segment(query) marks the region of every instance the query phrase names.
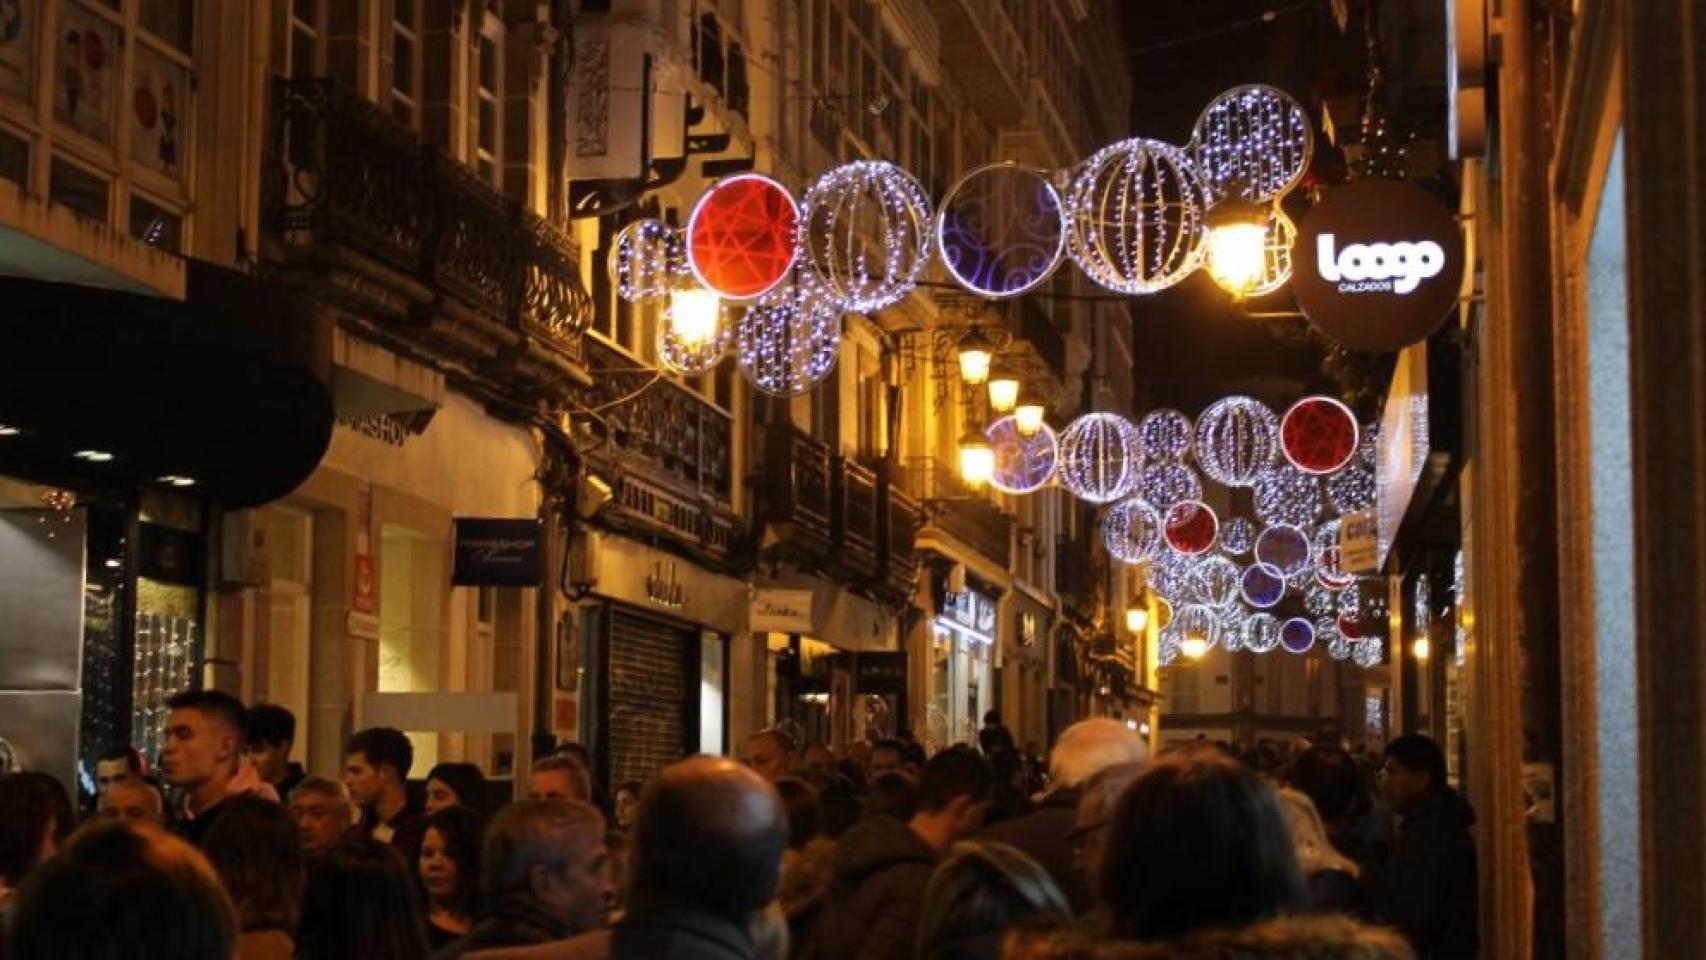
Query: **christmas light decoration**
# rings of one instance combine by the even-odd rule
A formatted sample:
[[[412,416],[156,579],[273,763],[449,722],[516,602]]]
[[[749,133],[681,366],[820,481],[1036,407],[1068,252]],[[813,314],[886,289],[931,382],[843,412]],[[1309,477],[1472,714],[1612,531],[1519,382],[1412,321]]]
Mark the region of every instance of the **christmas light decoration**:
[[[789,192],[774,180],[755,172],[722,179],[701,195],[691,211],[686,232],[687,261],[691,270],[702,285],[732,299],[747,299],[762,295],[787,278],[797,255],[797,235],[800,212]]]
[[[686,270],[684,247],[679,233],[662,221],[654,219],[641,219],[628,224],[617,235],[612,245],[607,266],[618,296],[632,303],[666,295],[680,285]]]
[[[1200,499],[1202,494],[1201,482],[1196,473],[1187,467],[1177,463],[1151,463],[1140,472],[1136,492],[1159,510],[1164,510],[1181,501]]]
[[[1284,596],[1286,588],[1286,580],[1281,570],[1272,564],[1258,561],[1243,570],[1240,582],[1240,593],[1246,603],[1257,609],[1267,609],[1277,605]]]
[[[1231,88],[1212,99],[1199,116],[1193,129],[1192,150],[1209,195],[1216,200],[1230,198],[1256,202],[1270,201],[1293,188],[1306,172],[1312,155],[1313,139],[1309,115],[1293,98],[1275,87],[1254,84]]]
[[[1261,472],[1253,485],[1253,503],[1256,516],[1267,524],[1282,523],[1302,528],[1311,527],[1321,513],[1322,501],[1319,480],[1289,465],[1277,465]]]
[[[961,179],[943,200],[937,217],[936,235],[942,261],[953,280],[972,292],[988,298],[1014,297],[1032,289],[1050,276],[1062,258],[1066,241],[1065,205],[1044,171],[1006,163],[977,168]]]
[[[1313,616],[1321,616],[1326,615],[1336,610],[1338,602],[1337,593],[1319,585],[1315,585],[1303,593],[1305,609]]]
[[[1329,476],[1326,482],[1327,496],[1330,504],[1341,513],[1355,512],[1373,505],[1376,494],[1376,483],[1374,475],[1371,471],[1353,463],[1346,466]]]
[[[1229,653],[1236,652],[1243,648],[1244,637],[1251,612],[1235,602],[1220,610],[1220,629],[1219,633],[1221,647]]]
[[[1282,418],[1280,430],[1281,449],[1286,459],[1294,466],[1307,473],[1318,475],[1332,473],[1347,464],[1358,449],[1359,429],[1354,415],[1346,405],[1332,397],[1314,396],[1296,402]]]
[[[1164,515],[1163,526],[1165,541],[1178,553],[1188,556],[1195,556],[1212,549],[1218,529],[1218,520],[1212,508],[1198,500],[1185,500],[1174,504]]]
[[[1178,609],[1175,623],[1180,639],[1181,652],[1191,659],[1199,658],[1219,643],[1220,619],[1215,609],[1199,604],[1185,604]]]
[[[1154,140],[1138,138],[1108,145],[1086,160],[1071,184],[1067,202],[1067,253],[1091,280],[1118,293],[1151,295],[1178,283],[1199,265],[1205,228],[1206,189],[1189,155],[1180,148]]]
[[[1352,656],[1352,641],[1339,632],[1329,620],[1325,622],[1317,622],[1316,627],[1317,642],[1324,644],[1330,658],[1336,661],[1346,661]]]
[[[1136,564],[1151,559],[1161,545],[1162,519],[1154,507],[1139,497],[1132,497],[1121,501],[1110,508],[1103,517],[1101,528],[1105,546],[1114,558],[1128,564]]]
[[[1280,629],[1280,644],[1287,652],[1300,655],[1308,652],[1315,645],[1315,627],[1309,620],[1299,617],[1295,617],[1282,622]]]
[[[927,193],[912,175],[887,161],[856,161],[831,170],[817,179],[806,192],[801,209],[800,257],[834,298],[850,311],[870,313],[892,305],[911,292],[931,255],[933,240],[931,205]]]
[[[1247,297],[1265,278],[1266,268],[1268,210],[1262,204],[1232,199],[1227,199],[1208,211],[1204,266],[1217,285],[1237,298]]]
[[[1213,608],[1223,610],[1236,604],[1240,595],[1241,570],[1236,563],[1222,556],[1206,556],[1193,566],[1187,586],[1190,597],[1193,601]]]
[[[1243,649],[1258,654],[1266,654],[1278,648],[1280,644],[1281,623],[1273,615],[1263,612],[1257,612],[1248,617],[1245,622],[1242,643]]]
[[[737,359],[743,375],[757,389],[772,396],[791,397],[806,394],[834,369],[843,335],[841,311],[831,300],[813,295],[806,285],[798,285],[771,291],[744,312],[736,328]]]
[[[1322,524],[1316,531],[1313,538],[1314,578],[1317,584],[1329,590],[1342,590],[1356,578],[1344,573],[1340,565],[1339,531],[1340,521],[1335,519]]]
[[[1218,542],[1222,551],[1229,556],[1236,557],[1247,555],[1253,546],[1255,534],[1254,526],[1248,519],[1241,517],[1233,517],[1222,522],[1220,528]]]
[[[1193,437],[1193,430],[1190,418],[1176,410],[1163,408],[1152,411],[1143,417],[1137,427],[1143,455],[1151,461],[1180,461],[1191,448]]]
[[[1249,397],[1234,396],[1221,399],[1210,405],[1197,419],[1195,430],[1195,452],[1202,471],[1211,478],[1229,487],[1245,487],[1253,484],[1262,471],[1273,464],[1277,446],[1278,417],[1265,405]]]
[[[1292,278],[1293,249],[1296,235],[1296,225],[1276,206],[1268,211],[1264,222],[1262,244],[1262,258],[1259,275],[1241,295],[1246,298],[1262,297],[1275,292],[1281,288]]]
[[[1054,477],[1058,459],[1057,439],[1053,431],[1044,425],[1028,436],[1019,427],[1016,416],[997,418],[984,432],[994,458],[989,483],[1004,493],[1022,495],[1041,489]]]
[[[1136,485],[1139,474],[1139,452],[1134,431],[1129,422],[1117,414],[1099,412],[1084,415],[1073,421],[1060,435],[1058,476],[1063,486],[1080,498],[1093,503],[1107,503],[1127,495]]]
[[[1352,658],[1357,665],[1366,669],[1372,669],[1378,667],[1384,662],[1385,656],[1384,646],[1378,638],[1365,638],[1356,642],[1353,649]]]
[[[1270,564],[1279,570],[1281,575],[1289,579],[1308,570],[1311,559],[1310,544],[1307,536],[1299,528],[1284,524],[1269,525],[1258,535],[1254,549],[1254,555],[1259,562]]]
[[[672,292],[658,327],[658,351],[660,362],[668,369],[690,376],[702,374],[711,369],[728,351],[729,325],[722,321],[723,306],[721,299],[715,292],[699,288],[679,288]]]

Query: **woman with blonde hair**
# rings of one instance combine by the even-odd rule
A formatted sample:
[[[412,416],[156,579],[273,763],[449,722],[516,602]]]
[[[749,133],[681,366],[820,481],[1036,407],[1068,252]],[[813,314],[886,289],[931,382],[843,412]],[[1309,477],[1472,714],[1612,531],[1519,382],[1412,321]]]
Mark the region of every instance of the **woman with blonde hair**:
[[[1289,788],[1280,788],[1278,792],[1289,824],[1296,858],[1307,883],[1311,911],[1364,915],[1368,911],[1360,879],[1361,867],[1339,852],[1329,841],[1324,823],[1312,800],[1302,792]]]

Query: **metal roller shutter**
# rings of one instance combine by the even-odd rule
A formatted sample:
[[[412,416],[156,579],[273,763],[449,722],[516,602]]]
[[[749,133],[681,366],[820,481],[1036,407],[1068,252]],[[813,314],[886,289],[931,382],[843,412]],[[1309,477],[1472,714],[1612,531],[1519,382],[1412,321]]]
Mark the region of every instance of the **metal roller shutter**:
[[[647,617],[636,616],[614,607],[610,610],[606,684],[608,706],[609,784],[616,785],[628,780],[645,780],[663,766],[687,755],[687,653],[696,634]]]

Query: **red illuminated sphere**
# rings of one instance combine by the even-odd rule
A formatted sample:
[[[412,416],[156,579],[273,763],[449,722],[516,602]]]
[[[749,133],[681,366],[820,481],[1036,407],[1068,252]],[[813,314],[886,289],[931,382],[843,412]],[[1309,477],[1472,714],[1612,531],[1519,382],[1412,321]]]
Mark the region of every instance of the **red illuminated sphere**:
[[[791,195],[778,183],[760,175],[748,174],[721,181],[703,195],[690,216],[687,234],[687,253],[691,268],[705,286],[731,299],[748,299],[767,292],[785,278],[795,262],[798,210]]]
[[[1213,510],[1199,501],[1185,500],[1174,504],[1165,517],[1164,535],[1169,545],[1176,551],[1187,556],[1200,554],[1213,547],[1218,533],[1218,520]]]
[[[1297,468],[1311,474],[1328,474],[1345,465],[1358,450],[1358,426],[1352,411],[1342,403],[1330,397],[1316,396],[1300,400],[1289,409],[1282,420],[1280,431],[1281,446],[1286,459]]]

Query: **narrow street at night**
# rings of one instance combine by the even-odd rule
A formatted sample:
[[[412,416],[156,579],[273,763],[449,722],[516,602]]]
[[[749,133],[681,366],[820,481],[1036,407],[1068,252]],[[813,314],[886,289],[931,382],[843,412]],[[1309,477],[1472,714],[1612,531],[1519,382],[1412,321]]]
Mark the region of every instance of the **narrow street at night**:
[[[0,0],[0,960],[1613,960],[1706,956],[1706,4],[1683,0]]]

